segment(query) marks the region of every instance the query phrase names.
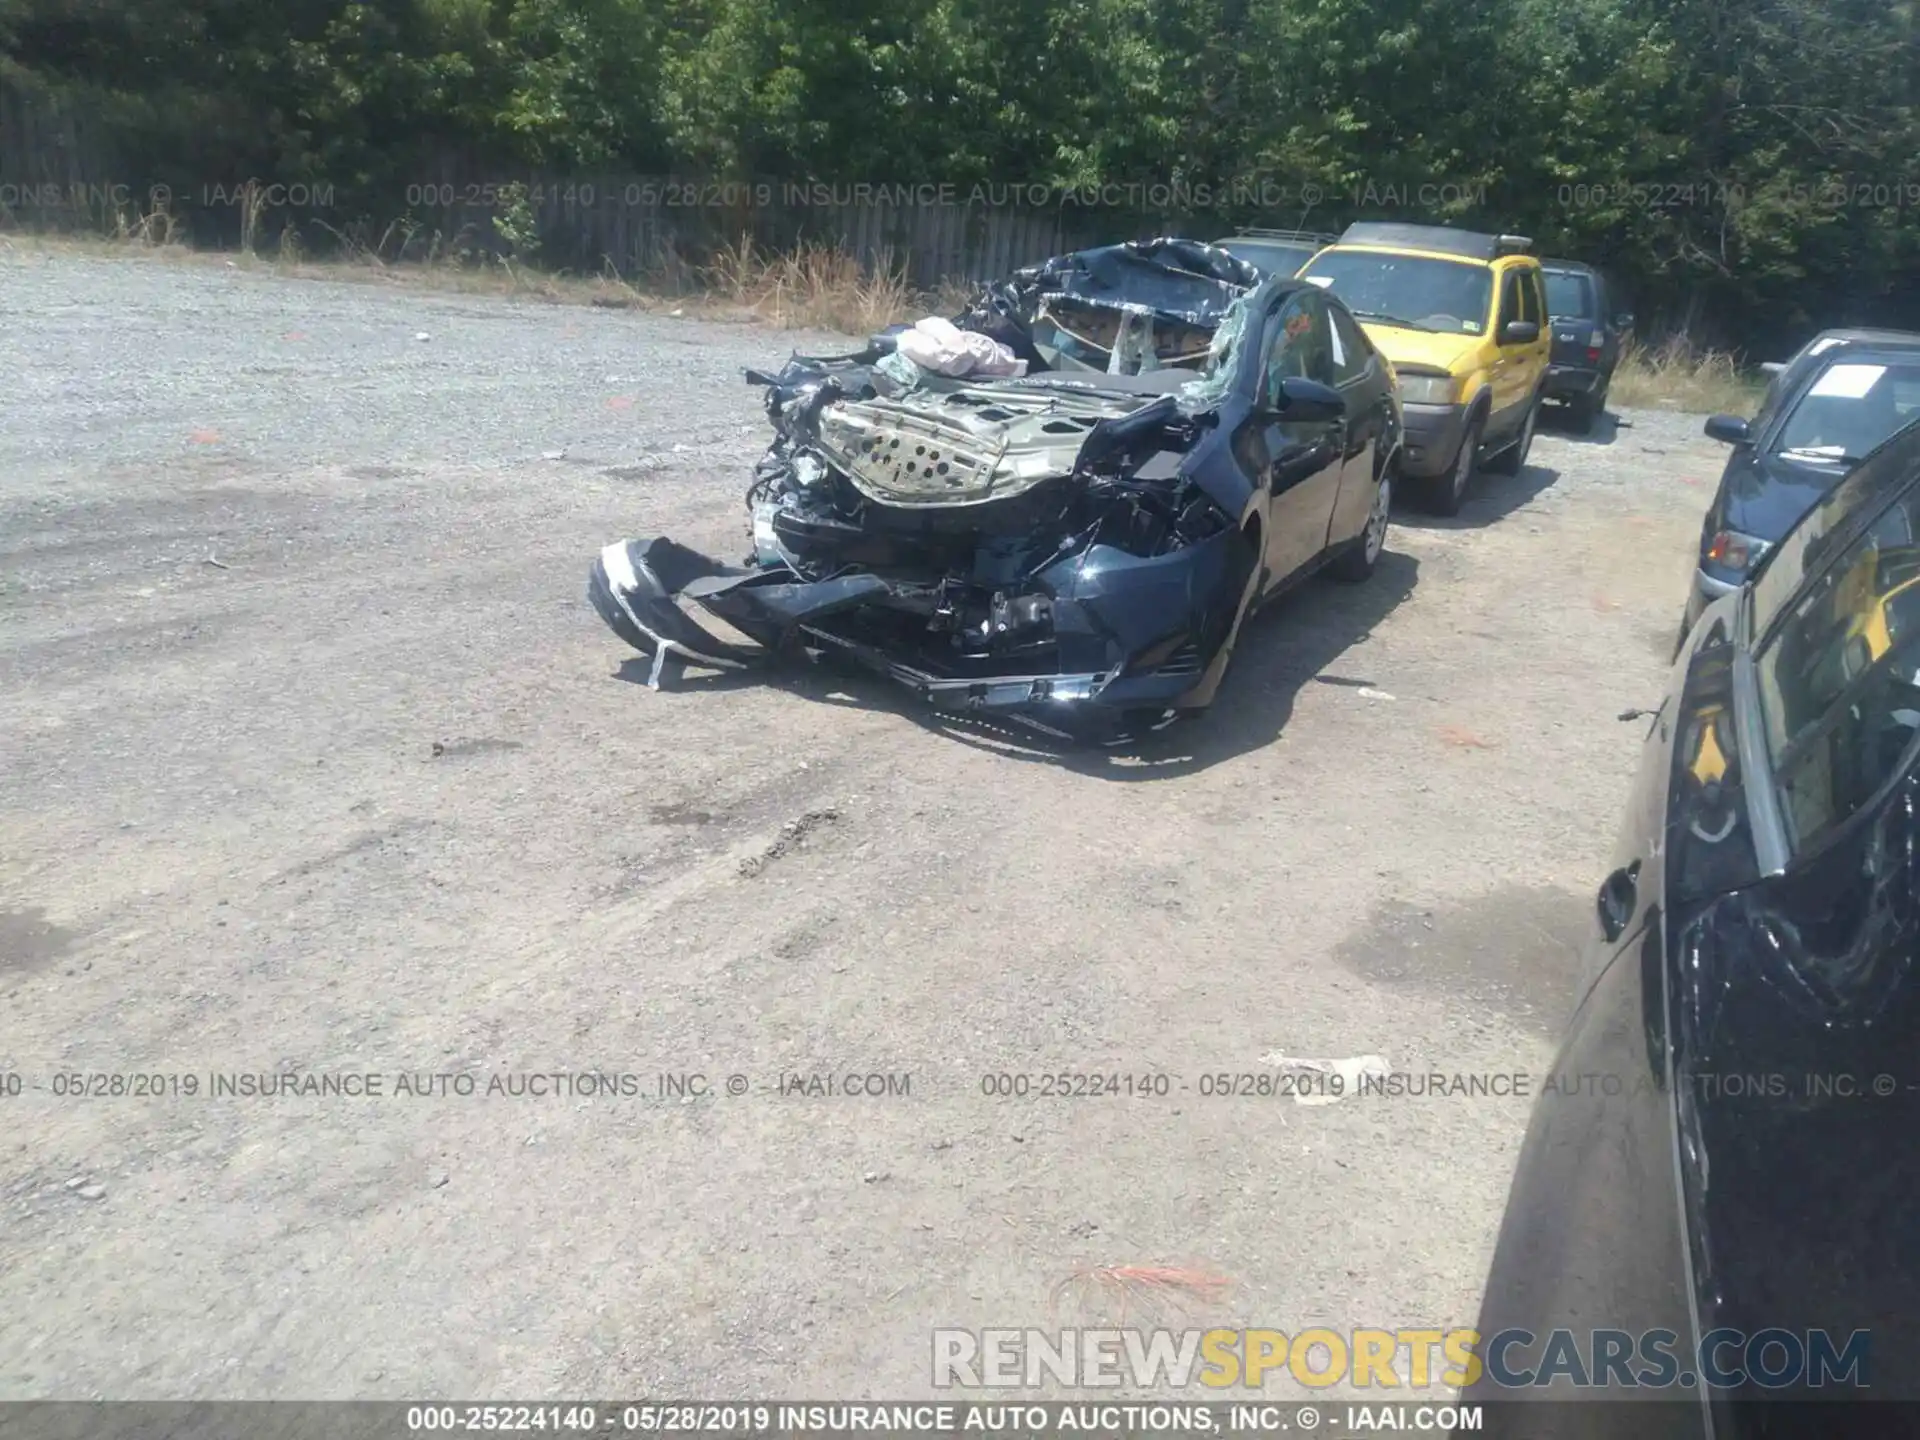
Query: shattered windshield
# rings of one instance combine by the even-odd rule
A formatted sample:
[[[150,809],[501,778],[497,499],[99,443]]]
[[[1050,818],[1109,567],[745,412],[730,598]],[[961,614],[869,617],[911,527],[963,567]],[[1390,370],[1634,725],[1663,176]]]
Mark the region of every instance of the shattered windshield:
[[[1178,393],[1181,405],[1190,411],[1214,408],[1224,402],[1232,389],[1234,369],[1252,310],[1246,297],[1241,297],[1232,303],[1213,335],[1200,377],[1183,385]]]
[[[1364,250],[1336,250],[1324,253],[1302,269],[1301,275],[1316,281],[1337,294],[1359,319],[1411,329],[1480,335],[1485,330],[1492,299],[1492,272],[1482,264]]]
[[[1033,342],[1042,357],[1055,369],[1111,371],[1118,350],[1120,374],[1160,368],[1198,368],[1208,351],[1209,331],[1182,319],[1157,314],[1149,307],[1137,304],[1096,304],[1069,297],[1052,297],[1042,303],[1032,327]]]

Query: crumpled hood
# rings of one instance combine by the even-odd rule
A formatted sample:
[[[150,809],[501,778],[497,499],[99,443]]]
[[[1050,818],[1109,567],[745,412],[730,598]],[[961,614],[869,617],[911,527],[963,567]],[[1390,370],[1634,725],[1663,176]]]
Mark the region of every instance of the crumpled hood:
[[[1030,389],[989,384],[944,391],[917,391],[896,397],[838,401],[823,408],[816,423],[819,448],[863,495],[879,504],[912,507],[951,507],[995,502],[1072,472],[1093,429],[1100,421],[1127,417],[1159,401],[1154,395],[1097,390]]]
[[[1485,336],[1428,332],[1381,324],[1376,321],[1363,319],[1361,323],[1365,332],[1396,369],[1417,368],[1437,369],[1452,373],[1484,342]]]

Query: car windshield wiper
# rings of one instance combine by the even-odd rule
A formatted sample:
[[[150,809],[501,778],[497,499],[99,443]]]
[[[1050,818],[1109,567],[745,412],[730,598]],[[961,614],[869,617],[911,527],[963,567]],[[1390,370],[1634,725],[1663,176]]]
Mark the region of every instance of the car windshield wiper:
[[[1857,464],[1861,458],[1847,453],[1844,447],[1834,445],[1784,447],[1776,453],[1785,458],[1817,461],[1847,465]]]
[[[1434,333],[1433,328],[1392,314],[1371,310],[1350,307],[1350,311],[1356,316],[1365,319],[1374,319],[1398,327]]]

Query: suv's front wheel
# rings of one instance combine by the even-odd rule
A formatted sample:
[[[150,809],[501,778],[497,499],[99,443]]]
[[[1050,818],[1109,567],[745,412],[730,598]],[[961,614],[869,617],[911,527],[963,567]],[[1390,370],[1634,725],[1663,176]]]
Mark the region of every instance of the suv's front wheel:
[[[1483,420],[1477,416],[1469,423],[1453,463],[1446,472],[1427,481],[1425,489],[1426,508],[1440,516],[1454,516],[1459,513],[1477,475],[1478,453],[1483,431]]]
[[[1535,433],[1541,402],[1537,394],[1530,403],[1519,434],[1513,444],[1503,451],[1495,461],[1489,463],[1488,469],[1504,475],[1518,474],[1524,466]]]

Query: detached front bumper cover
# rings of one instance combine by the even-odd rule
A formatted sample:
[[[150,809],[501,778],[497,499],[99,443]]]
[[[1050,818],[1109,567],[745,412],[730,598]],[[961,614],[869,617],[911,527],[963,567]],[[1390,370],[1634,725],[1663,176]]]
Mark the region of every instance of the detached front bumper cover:
[[[1162,712],[1196,708],[1210,699],[1224,665],[1234,614],[1219,607],[1190,616],[1167,612],[1166,603],[1203,583],[1227,600],[1237,596],[1253,566],[1250,548],[1232,531],[1180,555],[1181,563],[1114,583],[1133,557],[1111,554],[1071,567],[1074,582],[1053,602],[1055,627],[1079,630],[1081,639],[1060,648],[1085,654],[1129,650],[1114,664],[1041,673],[939,673],[859,636],[858,625],[832,623],[868,605],[886,605],[903,588],[868,573],[810,582],[782,567],[729,567],[664,537],[620,542],[605,548],[591,567],[587,596],[606,623],[636,650],[652,658],[649,686],[659,688],[667,660],[725,669],[745,669],[817,654],[839,655],[914,692],[921,700],[939,710],[1013,712],[1070,731],[1076,712]],[[750,640],[746,645],[720,637],[688,612],[702,610]]]

